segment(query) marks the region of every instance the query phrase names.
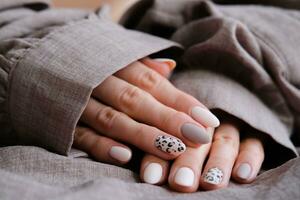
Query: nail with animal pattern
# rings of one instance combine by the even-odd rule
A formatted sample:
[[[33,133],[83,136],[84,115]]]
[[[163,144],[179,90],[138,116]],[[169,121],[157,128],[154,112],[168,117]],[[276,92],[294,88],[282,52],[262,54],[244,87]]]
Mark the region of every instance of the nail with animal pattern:
[[[222,170],[218,169],[220,168],[214,167],[210,169],[209,169],[205,175],[204,176],[204,182],[215,185],[217,185],[221,183],[223,179],[223,174]]]
[[[158,136],[155,141],[155,147],[164,152],[168,153],[172,155],[177,155],[182,153],[186,150],[186,146],[185,145],[181,140],[176,138],[163,135],[162,136]]]

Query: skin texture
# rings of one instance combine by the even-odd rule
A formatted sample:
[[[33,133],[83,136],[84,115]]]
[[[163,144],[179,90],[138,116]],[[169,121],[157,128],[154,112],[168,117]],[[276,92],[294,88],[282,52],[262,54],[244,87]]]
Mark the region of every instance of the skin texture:
[[[167,79],[173,68],[169,63],[145,58],[124,68],[108,78],[93,91],[91,98],[80,119],[81,125],[77,126],[75,135],[74,146],[87,152],[98,161],[117,165],[121,165],[129,161],[122,161],[112,158],[110,151],[113,146],[120,146],[130,151],[129,147],[121,143],[124,142],[134,145],[146,152],[141,164],[140,177],[143,182],[145,177],[152,183],[158,185],[168,183],[171,189],[181,192],[194,192],[198,190],[212,190],[226,187],[231,178],[240,183],[248,183],[254,180],[264,159],[264,151],[262,143],[258,138],[246,138],[240,141],[240,125],[233,120],[224,119],[216,130],[204,123],[208,120],[194,119],[191,111],[196,105],[206,109],[204,105],[193,97],[175,88]],[[167,153],[155,147],[155,139],[161,135],[181,139],[187,146],[184,151],[173,154]],[[187,140],[181,132],[181,127],[186,123],[191,123],[205,131],[212,142],[204,143]],[[219,179],[212,180],[221,180],[219,184],[213,184],[204,177],[210,177],[215,174],[216,170],[223,176]],[[154,162],[157,170],[147,170],[147,176],[144,175],[145,168]],[[162,173],[157,167],[157,163],[162,167]],[[151,173],[160,173],[154,174],[151,180]],[[172,164],[167,160],[174,160]],[[117,94],[127,94],[119,96]]]

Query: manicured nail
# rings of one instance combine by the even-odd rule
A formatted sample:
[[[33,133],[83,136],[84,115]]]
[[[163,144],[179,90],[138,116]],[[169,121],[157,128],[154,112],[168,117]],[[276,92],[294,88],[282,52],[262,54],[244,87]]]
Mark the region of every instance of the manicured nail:
[[[237,176],[242,179],[248,179],[250,177],[251,173],[251,166],[247,163],[242,163],[239,167],[237,171]]]
[[[186,149],[186,147],[184,143],[180,140],[176,138],[171,137],[163,135],[164,136],[158,136],[155,141],[155,144],[156,148],[160,149],[160,150],[173,155],[177,155],[183,153]]]
[[[211,138],[205,129],[194,124],[190,123],[186,123],[182,125],[181,130],[183,136],[187,139],[194,143],[198,143],[203,144],[209,143],[211,140]]]
[[[221,183],[223,178],[223,173],[219,168],[215,167],[210,169],[209,169],[205,175],[204,176],[204,182],[209,183],[215,185],[217,185]]]
[[[192,117],[197,121],[202,124],[209,127],[218,127],[220,124],[220,122],[218,118],[211,112],[207,109],[199,106],[195,106],[197,107],[192,108],[191,113]]]
[[[162,171],[163,173],[162,166],[160,164],[156,163],[151,163],[147,165],[144,171],[144,173],[143,178],[145,182],[151,184],[155,184],[159,182],[162,176]]]
[[[121,162],[126,162],[130,160],[131,159],[131,155],[132,155],[131,151],[125,148],[118,146],[112,146],[109,152],[109,155],[113,158]]]
[[[175,183],[182,186],[189,187],[193,185],[194,181],[194,174],[193,170],[187,167],[183,167],[179,169],[177,170],[179,171],[177,171],[174,179]]]
[[[174,60],[166,58],[155,58],[157,59],[152,59],[158,62],[162,62],[167,64],[168,65],[170,70],[172,71],[176,66],[176,62]]]

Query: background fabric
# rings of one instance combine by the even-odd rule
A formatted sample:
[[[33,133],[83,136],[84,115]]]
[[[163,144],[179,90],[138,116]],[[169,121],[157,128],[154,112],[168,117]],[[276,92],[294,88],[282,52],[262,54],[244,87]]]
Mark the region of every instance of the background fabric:
[[[109,22],[103,14],[99,16],[80,10],[60,10],[46,9],[46,1],[20,0],[5,0],[0,2],[0,131],[0,199],[141,199],[230,199],[300,199],[300,158],[295,158],[297,149],[290,139],[290,134],[299,135],[299,61],[299,12],[295,10],[284,10],[271,7],[249,6],[219,6],[207,1],[196,0],[190,1],[171,0],[143,1],[131,9],[121,21],[127,28],[136,29],[173,40],[182,44],[185,50],[178,63],[179,70],[172,76],[173,84],[190,93],[216,111],[222,110],[244,121],[250,128],[250,134],[266,137],[266,164],[275,168],[262,173],[253,183],[245,185],[231,183],[228,188],[207,192],[201,191],[191,194],[180,194],[163,187],[140,183],[137,175],[138,163],[132,162],[126,169],[93,161],[83,152],[70,148],[72,144],[72,132],[93,87],[98,84],[107,76],[137,59],[178,44],[145,34],[126,30]],[[174,55],[169,51],[159,55]],[[138,159],[138,155],[134,152],[134,160]],[[24,146],[24,144],[40,146]]]
[[[299,82],[300,78],[300,59],[299,55],[300,37],[298,33],[300,29],[300,12],[294,10],[252,5],[244,6],[240,5],[228,6],[218,5],[208,1],[195,0],[181,1],[159,0],[161,1],[141,1],[131,8],[120,21],[128,28],[135,29],[173,40],[181,44],[185,49],[184,53],[180,58],[177,71],[172,78],[173,83],[179,88],[189,93],[197,98],[211,109],[221,110],[234,116],[243,121],[248,125],[245,130],[240,131],[242,135],[248,132],[267,137],[270,143],[266,145],[267,158],[270,158],[269,163],[275,166],[291,158],[296,151],[290,139],[293,132],[295,139],[299,136],[300,124],[299,120],[300,100]],[[276,143],[281,145],[275,148]],[[249,126],[253,128],[249,131]]]

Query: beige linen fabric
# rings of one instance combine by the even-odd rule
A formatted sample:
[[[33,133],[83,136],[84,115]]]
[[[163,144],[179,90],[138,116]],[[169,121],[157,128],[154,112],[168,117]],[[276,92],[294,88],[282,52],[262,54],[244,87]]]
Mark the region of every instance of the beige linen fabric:
[[[110,22],[103,13],[99,15],[80,10],[58,9],[47,9],[47,1],[21,0],[0,0],[0,144],[4,147],[0,147],[0,199],[168,199],[241,199],[300,199],[300,158],[290,159],[296,156],[297,151],[289,136],[299,136],[299,78],[300,16],[299,11],[257,6],[220,6],[209,1],[193,0],[144,0],[128,11],[121,21],[126,27],[146,32],[181,43],[185,49],[178,61],[178,70],[172,75],[172,81],[176,86],[193,95],[212,109],[226,112],[244,121],[247,127],[241,134],[250,127],[255,136],[266,138],[266,164],[279,167],[261,174],[256,181],[248,185],[237,185],[233,183],[226,189],[209,192],[199,192],[192,194],[179,194],[162,187],[139,183],[137,172],[132,170],[132,166],[139,168],[135,162],[128,166],[130,170],[93,161],[83,152],[71,148],[74,128],[94,87],[115,71],[142,57],[167,49],[167,52],[160,52],[160,56],[173,55],[170,47],[178,45],[173,42],[143,33],[127,30]],[[132,161],[138,161],[136,153]],[[280,1],[276,1],[276,5],[280,5]]]
[[[296,150],[290,139],[292,133],[299,136],[300,126],[300,93],[299,89],[300,77],[300,56],[299,52],[300,40],[299,32],[300,28],[300,11],[251,5],[247,6],[222,6],[214,4],[210,1],[192,0],[183,1],[177,0],[165,0],[151,1],[139,1],[120,21],[127,27],[135,29],[173,40],[184,46],[185,50],[179,62],[179,69],[172,79],[176,86],[196,97],[211,109],[220,109],[242,120],[261,134],[270,136],[276,143],[282,145],[274,148],[274,144],[266,145],[267,158],[271,158],[275,165],[292,157]]]

